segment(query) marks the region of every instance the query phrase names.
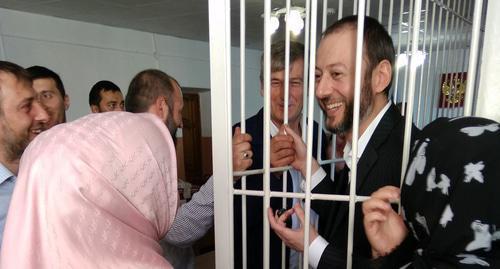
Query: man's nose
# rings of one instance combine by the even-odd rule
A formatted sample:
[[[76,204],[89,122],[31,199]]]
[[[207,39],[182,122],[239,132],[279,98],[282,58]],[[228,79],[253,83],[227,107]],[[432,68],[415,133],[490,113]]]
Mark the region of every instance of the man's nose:
[[[315,89],[315,94],[318,99],[321,99],[328,96],[330,92],[330,86],[326,79],[325,78],[321,78],[316,82]]]
[[[46,110],[42,104],[37,100],[34,100],[32,106],[32,115],[34,120],[36,121],[45,123],[48,122],[49,118],[49,116]]]

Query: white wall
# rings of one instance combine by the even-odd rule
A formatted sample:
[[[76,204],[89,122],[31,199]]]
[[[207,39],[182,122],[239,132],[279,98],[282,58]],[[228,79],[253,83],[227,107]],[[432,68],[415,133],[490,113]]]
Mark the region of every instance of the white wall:
[[[136,73],[147,68],[159,68],[176,78],[183,87],[210,88],[209,51],[209,43],[126,29],[57,18],[5,9],[0,9],[0,55],[2,59],[14,62],[24,67],[35,65],[41,65],[52,69],[60,75],[71,100],[70,108],[67,114],[70,121],[89,113],[88,102],[88,93],[92,85],[99,80],[106,79],[114,82],[126,93],[129,82]],[[255,89],[257,94],[253,95],[247,94],[248,113],[257,111],[260,98],[258,91],[259,84],[258,79],[260,51],[247,50],[247,77],[246,84],[248,89]],[[211,135],[210,116],[210,98],[201,96],[203,135]],[[239,89],[239,80],[234,80],[235,89]],[[239,91],[234,90],[233,94],[239,101]],[[233,59],[234,66],[238,67],[239,59]],[[236,48],[233,55],[238,55]],[[240,105],[235,103],[234,107]]]

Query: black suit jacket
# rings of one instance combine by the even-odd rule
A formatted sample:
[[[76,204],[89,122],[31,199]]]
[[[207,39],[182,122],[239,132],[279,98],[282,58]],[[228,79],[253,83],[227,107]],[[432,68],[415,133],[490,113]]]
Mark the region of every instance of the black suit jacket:
[[[246,205],[247,214],[247,268],[263,268],[263,225],[270,225],[267,223],[263,223],[263,214],[268,212],[263,210],[263,197],[246,196],[247,206]],[[253,165],[248,170],[259,169],[263,168],[263,108],[257,114],[246,120],[246,132],[252,136]],[[234,200],[234,264],[235,268],[242,268],[242,217],[241,195],[235,195]],[[271,229],[270,234],[270,268],[281,268],[281,254],[282,244],[280,239]],[[261,173],[257,175],[247,176],[246,182],[247,190],[263,190],[263,178]],[[272,191],[283,191],[283,180],[271,172],[270,187]],[[313,156],[316,157],[318,124],[314,121],[313,148]],[[282,208],[282,198],[271,198],[271,207],[274,210]],[[322,159],[326,157],[326,151],[327,139],[322,131]],[[289,174],[287,177],[287,191],[292,192],[292,181]],[[241,182],[239,181],[235,183],[235,189],[241,189]],[[287,207],[291,207],[291,199],[288,199],[288,203]],[[232,127],[240,126],[239,123]],[[289,255],[287,250],[287,261]]]
[[[399,186],[401,177],[401,168],[404,134],[404,119],[397,108],[392,103],[390,107],[385,113],[375,130],[358,162],[357,173],[356,191],[357,195],[368,196],[381,187],[388,185]],[[312,205],[314,210],[319,214],[319,232],[329,243],[321,257],[318,268],[345,268],[346,260],[348,221],[348,202],[313,201]],[[356,203],[353,242],[353,266],[357,268],[367,268],[365,263],[371,256],[371,248],[366,236],[363,225],[363,218],[361,203]],[[348,194],[349,187],[348,170],[346,167],[340,174],[337,181],[333,182],[327,177],[312,190],[317,193],[327,193]],[[412,137],[419,130],[413,126]]]

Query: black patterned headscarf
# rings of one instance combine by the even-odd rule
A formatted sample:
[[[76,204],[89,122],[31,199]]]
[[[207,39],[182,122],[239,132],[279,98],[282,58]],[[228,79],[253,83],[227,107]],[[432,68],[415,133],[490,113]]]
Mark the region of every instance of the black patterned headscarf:
[[[412,152],[402,192],[403,215],[406,219],[409,230],[409,237],[413,237],[413,268],[500,268],[500,125],[496,122],[487,119],[470,117],[452,119],[442,118],[431,123],[423,129],[412,148]]]

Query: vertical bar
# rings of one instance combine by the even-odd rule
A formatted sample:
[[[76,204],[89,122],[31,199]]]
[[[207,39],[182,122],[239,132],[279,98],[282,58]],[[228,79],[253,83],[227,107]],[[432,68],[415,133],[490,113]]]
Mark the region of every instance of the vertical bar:
[[[454,60],[458,58],[457,54],[456,45],[456,35],[458,23],[458,17],[454,13],[458,1],[459,4],[461,0],[454,0],[453,3],[453,7],[451,10],[454,12],[450,12],[452,17],[451,21],[452,19],[450,31],[449,50],[455,54],[454,56],[448,58],[447,64],[450,75],[449,85],[451,86],[454,82],[456,70],[453,65]],[[446,116],[450,118],[454,107],[454,103],[452,103],[455,92],[450,90],[450,100],[447,104]]]
[[[398,66],[397,65],[397,59],[400,57],[401,53],[401,39],[402,29],[401,31],[402,26],[403,16],[404,4],[404,0],[401,0],[400,7],[399,19],[398,34],[398,43],[397,50],[396,67],[394,83],[393,100],[393,101],[396,105],[397,101],[398,93],[399,75],[400,71]],[[408,55],[405,56],[408,57]]]
[[[370,1],[371,2],[370,0],[366,0],[366,16],[370,16],[370,7],[371,9],[370,5],[371,7],[370,3],[371,5]]]
[[[352,143],[352,152],[353,152],[351,161],[352,165],[351,174],[349,196],[348,232],[347,245],[347,268],[352,268],[353,237],[356,193],[358,144],[360,117],[360,106],[361,84],[362,68],[364,29],[364,15],[362,12],[358,17],[357,23],[356,44],[355,78],[354,99],[353,124]],[[360,11],[364,10],[365,0],[360,0]]]
[[[383,4],[383,0],[379,0],[378,15],[378,21],[382,23],[382,18]]]
[[[269,267],[270,234],[267,210],[270,206],[270,126],[270,77],[271,73],[270,64],[271,34],[270,24],[271,0],[265,0],[264,3],[264,62],[263,66],[264,68],[264,112],[263,139],[264,137],[263,146],[263,184],[264,197],[263,210],[263,245],[263,268],[268,269]]]
[[[414,55],[410,55],[409,50],[410,44],[415,43],[415,41],[418,45],[418,40],[415,40],[411,39],[411,38],[410,32],[413,24],[418,23],[420,26],[420,22],[414,22],[412,17],[411,19],[411,15],[413,12],[413,0],[410,0],[410,3],[408,17],[408,30],[407,37],[406,50],[406,54],[408,59],[408,63],[405,67],[404,80],[404,86],[402,91],[403,93],[403,97],[401,109],[402,115],[406,115],[406,110],[407,92],[408,74],[409,70],[410,58],[414,58]]]
[[[342,18],[343,10],[343,0],[339,0],[338,16],[338,20],[340,20]]]
[[[465,16],[462,15],[465,13],[466,2],[467,1],[463,0],[463,5],[462,5],[462,0],[458,0],[457,11],[458,14],[457,17],[458,22],[457,23],[457,28],[455,36],[456,36],[455,41],[455,52],[461,56],[460,58],[458,55],[455,58],[456,70],[458,71],[454,73],[454,80],[451,82],[461,83],[461,78],[463,78],[463,74],[465,62],[464,57],[465,59],[465,48],[461,49],[459,44],[462,40],[462,35],[464,27]],[[455,117],[459,115],[460,107],[459,108],[461,96],[459,91],[455,92],[456,98],[454,99],[459,101],[453,103],[453,110],[450,117]],[[463,9],[460,10],[461,4]]]
[[[469,28],[466,22],[467,17],[466,13],[467,11],[466,7],[470,9],[470,1],[468,2],[464,0],[464,3],[462,11],[461,26],[460,33],[464,33],[465,31],[465,34],[460,34],[460,41],[464,43],[466,43],[469,39],[469,33],[468,28]],[[461,66],[460,75],[460,79],[459,77],[460,84],[462,84],[464,80],[464,72],[466,68],[466,63],[467,65],[466,60],[467,50],[466,46],[463,46],[461,50],[463,55],[460,59]],[[455,117],[459,115],[463,115],[464,109],[459,107],[456,111]],[[465,92],[462,97],[463,98],[465,98]]]
[[[402,160],[401,178],[401,182],[400,186],[402,186],[403,181],[409,159],[411,138],[412,122],[414,98],[415,85],[416,73],[416,68],[417,68],[415,59],[418,48],[418,42],[412,42],[412,56],[410,59],[410,79],[408,93],[408,101],[407,114],[405,118],[405,129]],[[413,17],[413,21],[418,22],[420,21],[421,7],[421,0],[415,0],[415,5]],[[412,39],[418,41],[419,37],[420,23],[415,23],[412,34],[413,35]]]
[[[306,11],[305,28],[304,41],[305,39],[304,46],[304,61],[303,84],[303,111],[307,111],[308,107],[307,106],[307,92],[309,80],[308,81],[309,58],[309,54],[310,28],[310,0],[306,0]],[[302,116],[301,126],[302,134],[302,138],[305,143],[306,139],[306,117]],[[312,56],[315,57],[315,55]]]
[[[484,1],[487,7],[488,13],[485,17],[484,34],[484,42],[481,41],[480,45],[482,45],[480,58],[479,61],[481,63],[480,68],[479,80],[477,91],[475,94],[476,98],[473,107],[474,112],[472,112],[475,116],[484,117],[500,121],[500,98],[498,70],[498,64],[500,61],[500,55],[498,52],[498,45],[500,42],[500,35],[497,27],[500,25],[500,17],[494,12],[500,10],[500,1]]]
[[[430,115],[429,122],[433,120],[435,118],[434,116],[434,112],[435,110],[437,116],[439,108],[439,104],[435,107],[435,103],[439,102],[440,90],[441,85],[439,84],[438,83],[437,91],[435,91],[431,97],[432,97],[431,102],[431,111]],[[439,53],[441,33],[442,13],[442,7],[438,6],[439,10],[438,21],[438,32],[437,36],[436,55],[434,67],[436,67],[437,69],[439,58]],[[438,70],[434,70],[436,71],[433,73],[439,74]]]
[[[356,15],[357,14],[358,6],[357,7],[358,3],[358,0],[354,0],[353,15]]]
[[[324,120],[323,119],[323,114],[321,111],[319,114],[319,121],[320,123],[318,128],[317,139],[317,143],[316,147],[317,151],[316,158],[319,162],[320,161],[322,156],[321,156],[322,136],[322,129]],[[322,26],[321,30],[322,34],[326,29],[327,25],[327,18],[328,0],[323,0],[323,5],[322,22]]]
[[[2,25],[0,21],[0,59],[2,60],[6,60],[5,45],[3,35],[2,29]]]
[[[432,96],[434,96],[434,94],[429,94],[429,87],[430,75],[431,63],[433,58],[432,57],[434,38],[435,13],[436,9],[436,4],[433,0],[432,18],[431,23],[431,33],[429,51],[429,59],[427,63],[427,77],[425,89],[425,93],[424,106],[423,106],[425,110],[424,113],[424,123],[422,126],[426,125],[429,121],[425,122],[425,120],[429,120],[432,113],[432,106],[428,106],[428,101],[432,101]],[[431,100],[429,100],[429,95],[430,97]]]
[[[246,60],[245,56],[246,40],[246,11],[245,0],[240,0],[240,125],[242,133],[246,133],[246,124],[245,109],[246,105],[245,98],[246,89],[245,80],[246,77],[245,72]],[[242,201],[242,258],[242,263],[243,269],[246,269],[247,265],[247,210],[247,196],[243,194],[241,197]],[[242,176],[241,181],[241,189],[246,191],[246,176]]]
[[[311,20],[310,55],[313,56],[309,58],[311,68],[309,68],[309,80],[311,83],[309,84],[308,101],[308,122],[310,122],[307,127],[306,168],[306,184],[305,215],[304,223],[308,224],[310,223],[311,197],[311,175],[312,153],[313,127],[314,101],[315,84],[312,81],[315,81],[315,70],[315,66],[316,44],[317,22],[317,0],[312,0],[311,9]],[[303,268],[308,268],[309,248],[309,231],[310,225],[305,225],[304,230],[304,238]]]
[[[472,29],[471,48],[470,48],[468,73],[464,103],[464,116],[472,116],[472,102],[476,76],[477,66],[477,62],[479,46],[481,15],[483,0],[476,0],[474,4],[474,11]]]
[[[445,24],[444,34],[443,47],[443,56],[441,64],[441,73],[445,72],[449,72],[447,70],[447,66],[445,66],[445,62],[448,62],[446,61],[445,52],[446,52],[449,58],[449,51],[446,50],[446,46],[448,33],[448,25],[449,11],[445,8],[441,7],[446,11]],[[439,110],[438,116],[444,115],[445,110],[444,108],[446,100],[447,99],[443,97],[443,99],[441,105],[442,108],[440,112]],[[447,82],[447,76],[445,75],[444,83],[446,84]],[[450,0],[448,0],[448,3],[446,7],[448,7]],[[441,84],[440,87],[440,91],[442,87],[442,85]]]
[[[416,124],[420,129],[421,127],[421,105],[422,97],[424,88],[422,87],[423,81],[423,76],[424,72],[425,60],[420,71],[419,94],[418,98],[417,113]],[[427,37],[427,26],[428,20],[427,22],[428,16],[429,0],[426,0],[425,10],[424,25],[424,31],[422,49],[423,56],[425,56],[425,52]],[[425,110],[425,106],[423,110],[424,112]]]
[[[389,11],[388,28],[388,32],[391,36],[392,34],[392,28],[393,12],[394,0],[390,0]]]
[[[232,151],[231,147],[232,143],[231,128],[231,67],[230,4],[230,0],[223,0],[217,1],[211,0],[209,3],[209,22],[211,85],[211,99],[214,104],[226,104],[224,105],[211,105],[212,119],[213,149],[214,159],[218,160],[213,167],[214,177],[227,180],[221,180],[214,184],[214,210],[216,258],[216,268],[233,268],[233,254],[232,249],[234,249],[232,237],[233,231],[233,221],[227,221],[233,219],[232,157]]]
[[[285,35],[285,64],[284,91],[284,113],[283,124],[288,124],[289,110],[288,106],[289,102],[289,87],[290,73],[289,75],[290,67],[290,16],[291,0],[286,0],[286,12]],[[285,269],[286,267],[286,245],[282,241],[281,256],[282,261],[281,264],[282,268]],[[283,192],[287,192],[287,171],[283,171],[282,176],[283,182],[282,188]],[[286,199],[284,196],[282,199],[282,208],[287,208]]]

